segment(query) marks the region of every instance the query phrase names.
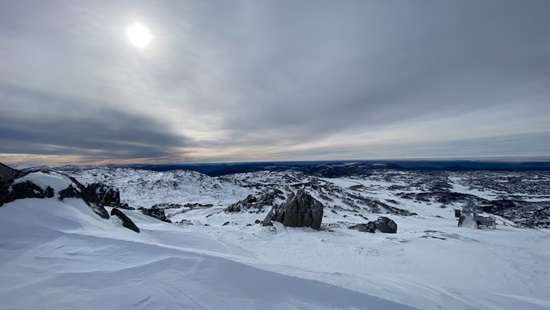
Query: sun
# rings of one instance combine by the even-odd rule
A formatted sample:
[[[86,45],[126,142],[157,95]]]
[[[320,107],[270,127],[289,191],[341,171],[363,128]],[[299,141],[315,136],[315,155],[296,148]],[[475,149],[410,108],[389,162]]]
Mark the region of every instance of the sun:
[[[141,49],[147,47],[150,43],[152,39],[152,35],[151,32],[147,26],[139,22],[135,22],[126,28],[126,33],[127,37],[131,44],[136,47]]]

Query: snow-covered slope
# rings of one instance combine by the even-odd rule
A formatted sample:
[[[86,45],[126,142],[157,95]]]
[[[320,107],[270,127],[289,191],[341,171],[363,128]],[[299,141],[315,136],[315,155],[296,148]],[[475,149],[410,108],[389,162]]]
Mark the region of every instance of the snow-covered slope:
[[[314,177],[295,172],[255,172],[214,178],[194,172],[151,172],[142,170],[101,168],[71,172],[82,183],[103,182],[118,188],[123,201],[135,208],[165,203],[178,204],[165,210],[174,224],[165,223],[134,210],[123,210],[142,231],[138,234],[122,227],[117,218],[101,219],[79,199],[25,199],[8,203],[0,208],[0,299],[7,309],[43,308],[48,309],[128,309],[426,309],[550,309],[550,231],[543,229],[527,229],[518,227],[511,221],[497,216],[497,230],[478,230],[457,227],[452,209],[469,200],[483,201],[511,194],[500,183],[472,174],[431,174],[391,171],[332,179]],[[322,229],[318,231],[307,228],[287,228],[276,222],[270,228],[254,223],[269,211],[270,204],[230,213],[225,209],[250,194],[256,197],[277,191],[284,197],[300,188],[306,190],[325,205]],[[388,216],[398,223],[397,234],[365,233],[348,229],[349,225],[374,219],[381,215]],[[521,195],[533,194],[528,187],[515,180],[511,185]],[[35,178],[43,186],[62,187],[58,180]],[[539,186],[536,199],[545,200],[546,187]],[[525,180],[544,184],[537,175],[528,175]],[[204,204],[199,208],[185,207],[186,202]],[[514,177],[497,176],[507,180]]]
[[[79,200],[73,199],[64,203],[54,199],[26,199],[10,203],[0,209],[0,298],[3,309],[365,309],[410,309],[410,307],[362,293],[315,281],[303,279],[266,271],[237,262],[236,251],[202,233],[186,231],[177,226],[163,223],[136,213],[132,213],[132,218],[142,229],[142,234],[136,234],[110,221],[103,221]]]
[[[83,183],[101,182],[121,190],[121,199],[137,209],[141,207],[148,208],[157,203],[191,203],[212,204],[216,206],[225,205],[245,197],[250,191],[218,178],[213,178],[197,172],[180,170],[164,172],[155,172],[146,170],[98,168],[73,172],[73,175]]]

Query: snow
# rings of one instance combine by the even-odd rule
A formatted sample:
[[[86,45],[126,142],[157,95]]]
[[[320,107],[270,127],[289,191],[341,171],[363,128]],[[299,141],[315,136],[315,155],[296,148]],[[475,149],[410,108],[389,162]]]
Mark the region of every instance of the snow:
[[[137,234],[97,217],[82,202],[75,200],[65,203],[52,199],[43,200],[27,199],[14,202],[0,208],[0,275],[0,299],[5,309],[136,309],[381,309],[413,309],[408,306],[373,296],[316,281],[289,276],[264,270],[226,258],[225,246],[199,233],[186,232],[174,224],[154,223],[132,212],[131,217],[142,229],[142,234]],[[212,254],[201,254],[205,250]],[[162,238],[162,243],[154,242]],[[203,242],[205,237],[210,242]]]
[[[53,188],[56,193],[62,190],[67,188],[72,183],[69,178],[63,175],[56,172],[51,171],[39,171],[37,172],[33,172],[19,178],[14,181],[15,184],[24,182],[29,181],[35,184],[45,191],[48,186]]]
[[[498,197],[497,193],[487,191],[483,191],[463,185],[461,181],[461,178],[457,177],[452,177],[448,179],[450,179],[452,187],[452,191],[460,193],[471,194],[482,198],[489,199],[494,199]]]
[[[160,202],[165,203],[176,203],[180,204],[193,203],[220,205],[226,205],[242,199],[248,195],[251,191],[221,179],[213,178],[197,172],[180,170],[176,171],[159,172],[131,169],[110,169],[98,168],[78,172],[73,175],[84,184],[101,182],[121,190],[121,200],[137,208],[141,207],[148,208]]]
[[[458,227],[452,209],[428,202],[419,202],[401,198],[386,188],[397,183],[377,178],[353,178],[321,179],[343,190],[359,183],[366,187],[357,193],[382,201],[392,199],[398,207],[419,213],[416,217],[384,214],[398,223],[398,234],[370,234],[347,229],[350,224],[365,221],[360,215],[373,219],[378,216],[362,209],[358,211],[340,210],[336,214],[325,208],[324,230],[287,228],[278,223],[271,227],[256,226],[253,221],[263,218],[268,209],[258,212],[225,213],[223,208],[256,190],[244,186],[249,182],[266,184],[300,183],[300,176],[293,173],[262,172],[213,178],[198,173],[179,171],[162,173],[128,169],[92,169],[75,175],[84,183],[101,181],[121,188],[121,197],[132,206],[150,206],[157,203],[213,203],[212,207],[172,214],[173,221],[187,220],[184,224],[168,224],[144,215],[138,211],[123,210],[141,229],[140,235],[123,227],[113,218],[104,221],[79,199],[24,199],[9,203],[0,208],[0,300],[4,309],[98,309],[435,309],[550,309],[550,230],[518,229],[500,218],[496,230],[480,230]],[[38,173],[28,177],[44,186],[66,187],[55,174]],[[472,193],[458,177],[451,179],[453,189]],[[342,204],[336,198],[333,205]]]
[[[550,304],[547,293],[550,288],[548,277],[550,248],[549,233],[544,231],[515,229],[511,227],[488,231],[458,228],[455,220],[430,217],[417,218],[392,216],[399,224],[399,232],[394,235],[364,233],[342,229],[318,232],[306,229],[286,228],[279,225],[276,229],[254,226],[244,229],[239,225],[220,226],[214,224],[210,227],[186,227],[189,231],[198,229],[233,247],[242,246],[250,262],[266,269],[304,278],[313,279],[407,304],[422,309],[516,309],[521,303],[521,309],[543,309],[536,304]],[[506,294],[506,299],[498,298]]]

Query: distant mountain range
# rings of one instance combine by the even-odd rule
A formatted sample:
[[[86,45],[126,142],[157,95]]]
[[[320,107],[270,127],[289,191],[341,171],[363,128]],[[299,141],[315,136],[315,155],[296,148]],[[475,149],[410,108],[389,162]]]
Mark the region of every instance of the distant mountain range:
[[[188,170],[192,170],[212,176],[218,176],[236,173],[241,173],[261,171],[283,171],[292,170],[323,177],[338,177],[352,175],[369,174],[370,171],[384,169],[422,171],[483,171],[550,171],[550,162],[540,161],[519,162],[477,161],[460,160],[452,161],[422,160],[366,160],[364,161],[295,161],[271,162],[214,163],[165,164],[159,165],[132,165],[123,167],[137,168],[155,171]]]

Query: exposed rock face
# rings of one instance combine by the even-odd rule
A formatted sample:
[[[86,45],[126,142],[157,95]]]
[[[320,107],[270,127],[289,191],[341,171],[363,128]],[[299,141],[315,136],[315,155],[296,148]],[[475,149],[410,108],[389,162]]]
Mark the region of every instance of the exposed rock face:
[[[119,191],[106,185],[102,183],[92,183],[82,189],[82,195],[84,199],[91,203],[99,205],[117,207],[128,209],[128,205],[120,202],[120,195]]]
[[[10,182],[17,177],[20,173],[19,171],[11,168],[1,163],[0,164],[0,183],[8,183]]]
[[[171,223],[171,222],[167,217],[165,213],[164,209],[157,206],[152,206],[152,207],[148,209],[144,208],[140,208],[141,212],[145,215],[147,215],[158,219],[165,222]]]
[[[252,209],[260,212],[264,210],[263,208],[267,206],[274,206],[277,200],[284,200],[284,193],[277,189],[258,195],[254,195],[250,194],[246,198],[228,206],[225,210],[227,212],[239,212]]]
[[[310,227],[318,230],[320,229],[323,216],[323,205],[309,194],[303,190],[299,190],[295,195],[289,197],[284,205],[273,207],[264,220],[264,226],[267,222],[274,221],[280,222],[284,225],[290,227]]]
[[[134,222],[127,216],[121,211],[117,208],[113,208],[111,211],[111,216],[115,216],[119,218],[122,222],[122,225],[127,228],[140,234],[140,230]]]
[[[397,224],[392,220],[386,217],[380,217],[375,221],[370,221],[366,223],[357,224],[347,228],[357,230],[363,232],[375,233],[377,230],[384,233],[397,233]]]
[[[102,218],[109,219],[109,214],[108,212],[101,203],[97,203],[102,199],[95,195],[95,191],[89,190],[84,186],[74,179],[73,182],[76,186],[70,185],[65,189],[59,191],[59,200],[63,200],[67,198],[79,198],[83,200],[92,210]]]
[[[58,195],[59,200],[63,200],[67,198],[82,198],[80,191],[71,185],[70,184],[67,188],[60,191],[59,191]]]
[[[11,184],[5,184],[0,192],[0,206],[4,204],[18,199],[33,198],[50,198],[54,196],[54,190],[50,187],[48,187],[44,190],[30,181],[26,181],[21,183]]]

